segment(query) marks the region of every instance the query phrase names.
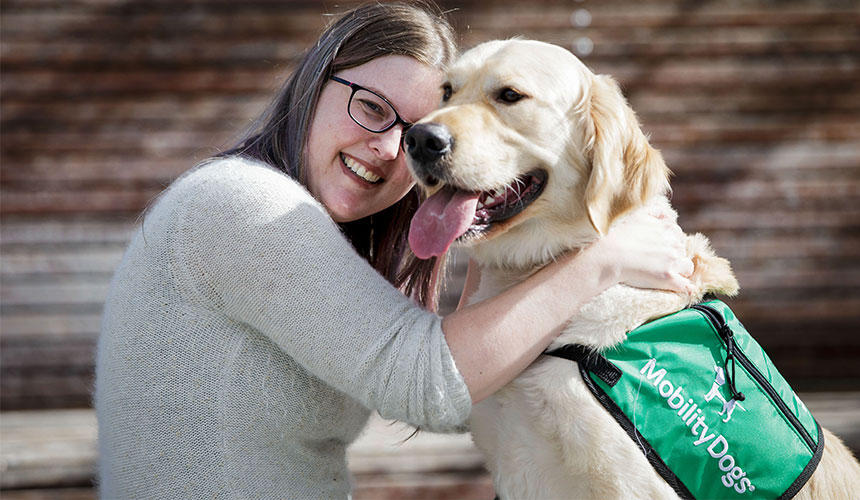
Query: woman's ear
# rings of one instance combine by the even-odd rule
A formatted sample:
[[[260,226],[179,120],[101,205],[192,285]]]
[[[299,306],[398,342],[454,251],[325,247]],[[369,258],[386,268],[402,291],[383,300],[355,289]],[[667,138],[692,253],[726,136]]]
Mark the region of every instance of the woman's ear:
[[[659,151],[651,147],[639,124],[635,114],[626,101],[614,79],[605,75],[594,75],[587,99],[585,123],[587,157],[592,164],[585,192],[585,206],[592,226],[601,234],[605,234],[612,222],[626,212],[643,204],[651,197],[668,193],[669,187],[668,177],[670,173]]]

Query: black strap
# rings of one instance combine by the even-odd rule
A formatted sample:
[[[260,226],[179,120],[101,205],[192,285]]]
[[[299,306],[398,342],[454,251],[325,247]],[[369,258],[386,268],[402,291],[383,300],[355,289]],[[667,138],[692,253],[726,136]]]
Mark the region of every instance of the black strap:
[[[622,374],[621,370],[609,361],[603,356],[589,347],[577,344],[568,344],[559,348],[549,351],[544,352],[544,354],[562,358],[574,361],[584,366],[587,370],[595,375],[612,388],[620,379]]]

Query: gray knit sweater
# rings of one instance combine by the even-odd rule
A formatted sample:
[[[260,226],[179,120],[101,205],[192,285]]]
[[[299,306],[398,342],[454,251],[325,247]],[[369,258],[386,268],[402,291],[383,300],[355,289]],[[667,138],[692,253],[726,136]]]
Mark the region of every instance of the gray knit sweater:
[[[391,286],[355,252],[319,203],[293,179],[267,166],[236,158],[216,160],[186,173],[169,188],[145,216],[114,277],[105,309],[98,351],[95,401],[99,423],[99,478],[102,498],[222,498],[263,499],[346,498],[350,488],[344,448],[360,434],[372,408],[386,417],[437,431],[461,429],[471,409],[468,390],[452,359],[437,316],[421,309]]]

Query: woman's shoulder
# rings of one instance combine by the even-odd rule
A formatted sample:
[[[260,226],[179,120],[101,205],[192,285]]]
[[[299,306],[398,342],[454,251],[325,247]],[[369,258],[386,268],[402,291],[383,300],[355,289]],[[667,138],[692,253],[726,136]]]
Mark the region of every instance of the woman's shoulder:
[[[258,161],[239,157],[224,157],[211,159],[201,163],[183,174],[172,183],[146,211],[145,219],[149,228],[155,229],[159,220],[167,228],[183,228],[188,231],[244,232],[249,227],[276,220],[298,227],[312,227],[333,234],[339,231],[324,207],[297,181],[281,171]]]
[[[228,210],[250,205],[259,210],[273,209],[282,210],[299,205],[310,205],[323,210],[306,188],[287,174],[271,166],[256,160],[238,156],[227,156],[214,158],[204,161],[183,174],[173,182],[164,195],[172,201],[197,207],[204,207],[209,211],[221,208]]]
[[[205,186],[211,189],[228,189],[241,192],[245,188],[251,188],[258,189],[263,188],[296,191],[300,194],[310,195],[299,182],[285,173],[261,161],[241,156],[213,157],[198,164],[177,178],[172,187],[183,188]]]

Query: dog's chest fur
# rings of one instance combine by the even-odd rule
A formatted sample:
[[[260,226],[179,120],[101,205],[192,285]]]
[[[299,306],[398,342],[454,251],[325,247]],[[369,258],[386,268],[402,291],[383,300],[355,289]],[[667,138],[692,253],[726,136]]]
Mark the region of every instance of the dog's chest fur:
[[[676,498],[674,491],[655,473],[640,449],[595,399],[584,384],[575,363],[562,359],[543,356],[511,383],[474,407],[471,419],[473,440],[492,462],[488,464],[500,497],[517,499],[534,498],[546,499],[567,498],[587,499]],[[686,300],[676,294],[617,285],[607,290],[585,305],[550,348],[574,342],[602,349],[620,342],[628,331],[653,318],[679,310],[686,305]],[[485,268],[475,301],[495,295],[526,276]]]

